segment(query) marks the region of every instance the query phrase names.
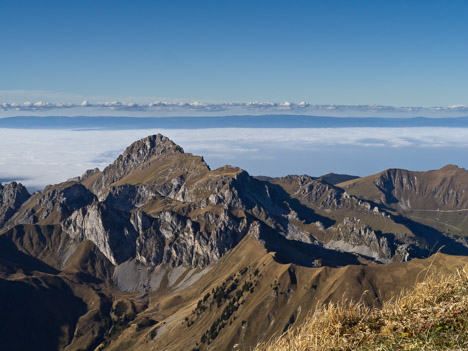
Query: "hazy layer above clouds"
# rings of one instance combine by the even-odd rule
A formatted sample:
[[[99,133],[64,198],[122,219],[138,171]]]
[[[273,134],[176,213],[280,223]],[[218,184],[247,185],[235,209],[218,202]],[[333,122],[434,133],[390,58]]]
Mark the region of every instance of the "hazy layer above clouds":
[[[436,127],[468,128],[468,117],[451,117],[439,118],[417,117],[410,118],[374,117],[330,117],[318,116],[273,114],[267,115],[220,116],[214,117],[205,116],[193,117],[126,117],[92,116],[68,117],[63,116],[33,117],[16,117],[0,118],[0,128],[33,129],[114,130],[157,129],[202,129],[225,128],[336,128],[366,127],[371,128]]]
[[[330,172],[354,174],[361,176],[371,174],[387,168],[404,168],[414,170],[437,169],[450,162],[463,167],[468,167],[466,156],[468,148],[468,128],[333,128],[283,129],[215,128],[210,129],[125,130],[99,131],[0,129],[0,182],[18,180],[32,188],[40,188],[48,184],[55,183],[80,175],[86,170],[96,167],[103,168],[114,160],[133,141],[154,133],[162,133],[183,147],[186,152],[202,155],[213,169],[228,163],[244,168],[251,174],[278,176],[290,174],[306,174],[317,176]]]

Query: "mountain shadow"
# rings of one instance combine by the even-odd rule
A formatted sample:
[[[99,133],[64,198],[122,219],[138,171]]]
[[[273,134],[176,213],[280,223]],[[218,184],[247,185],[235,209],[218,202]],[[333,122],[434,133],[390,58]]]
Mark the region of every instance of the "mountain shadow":
[[[324,265],[332,267],[339,267],[347,265],[357,265],[361,264],[356,255],[349,253],[332,250],[318,245],[288,239],[266,226],[262,226],[260,232],[259,239],[263,241],[264,245],[268,252],[275,252],[275,260],[279,263],[285,264],[292,263],[300,266],[313,267]]]

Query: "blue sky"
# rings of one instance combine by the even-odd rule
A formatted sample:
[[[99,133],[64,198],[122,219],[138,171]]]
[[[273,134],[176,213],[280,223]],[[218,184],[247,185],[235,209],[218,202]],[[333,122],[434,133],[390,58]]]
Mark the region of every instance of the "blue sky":
[[[251,1],[117,1],[38,1],[0,0],[0,102],[48,101],[63,102],[127,100],[137,102],[147,102],[156,100],[220,102],[267,101],[305,101],[315,104],[378,104],[400,106],[445,106],[455,104],[468,104],[468,39],[468,1]]]

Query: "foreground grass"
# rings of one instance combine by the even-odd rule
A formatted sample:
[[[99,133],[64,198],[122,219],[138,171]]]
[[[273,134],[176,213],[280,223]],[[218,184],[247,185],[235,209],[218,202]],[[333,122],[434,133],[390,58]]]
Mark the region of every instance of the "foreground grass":
[[[451,275],[443,277],[432,275],[416,285],[414,289],[405,293],[397,299],[386,303],[382,309],[370,309],[360,304],[349,304],[336,305],[330,304],[317,311],[301,326],[287,332],[279,338],[268,343],[260,344],[255,349],[268,351],[277,350],[383,350],[468,350],[468,265]]]

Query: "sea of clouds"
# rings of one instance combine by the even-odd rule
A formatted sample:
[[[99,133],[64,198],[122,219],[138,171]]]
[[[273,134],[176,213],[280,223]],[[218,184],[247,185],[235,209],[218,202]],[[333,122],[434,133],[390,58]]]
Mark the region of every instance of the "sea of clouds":
[[[110,163],[131,143],[150,134],[162,133],[184,148],[186,152],[202,155],[213,169],[228,163],[245,169],[252,175],[280,176],[290,174],[306,174],[317,176],[330,172],[345,173],[363,176],[389,168],[402,168],[414,170],[437,169],[450,162],[467,168],[468,128],[312,128],[294,129],[288,128],[260,129],[238,128],[211,129],[129,130],[96,131],[90,130],[44,130],[0,129],[0,182],[20,181],[33,190],[39,189],[48,184],[57,183],[82,174],[85,170],[97,167],[102,169]]]

